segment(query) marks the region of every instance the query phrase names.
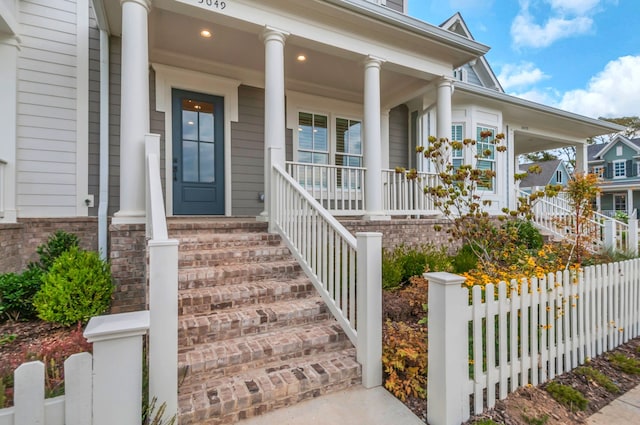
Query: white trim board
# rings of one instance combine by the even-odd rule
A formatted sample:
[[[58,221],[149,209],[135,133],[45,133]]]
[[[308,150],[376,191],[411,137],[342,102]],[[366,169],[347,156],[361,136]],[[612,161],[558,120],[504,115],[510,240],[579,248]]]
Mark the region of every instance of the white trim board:
[[[238,91],[241,81],[155,63],[150,64],[155,71],[156,111],[165,112],[165,170],[172,170],[172,99],[171,90],[175,88],[224,97],[224,144],[225,156],[224,160],[225,172],[225,215],[230,217],[232,210],[232,191],[231,156],[231,122],[238,122]],[[173,188],[166,176],[171,173],[167,172],[165,176],[166,199],[165,200],[167,215],[173,216]]]

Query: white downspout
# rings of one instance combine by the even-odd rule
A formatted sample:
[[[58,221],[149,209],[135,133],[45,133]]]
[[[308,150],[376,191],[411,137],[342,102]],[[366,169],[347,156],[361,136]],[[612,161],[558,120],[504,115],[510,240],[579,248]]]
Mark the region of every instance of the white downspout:
[[[98,229],[98,245],[101,258],[108,259],[108,242],[107,233],[109,185],[109,36],[107,32],[101,29],[100,32],[100,130],[99,151],[100,155],[99,186]]]

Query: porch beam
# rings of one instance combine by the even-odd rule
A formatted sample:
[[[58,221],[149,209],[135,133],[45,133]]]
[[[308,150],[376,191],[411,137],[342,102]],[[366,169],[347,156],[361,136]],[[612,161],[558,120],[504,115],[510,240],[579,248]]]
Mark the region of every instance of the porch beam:
[[[366,209],[365,220],[383,220],[391,217],[384,216],[382,200],[382,143],[380,89],[380,71],[383,60],[369,55],[364,63],[364,163],[366,168],[365,181],[365,201]]]
[[[270,185],[271,171],[274,164],[285,168],[285,134],[286,122],[285,115],[284,48],[288,33],[266,26],[261,34],[261,38],[265,45],[265,120],[264,125],[265,149],[264,156],[265,160],[264,171],[265,210],[260,215],[259,219],[268,220],[270,215],[268,209],[270,202]]]
[[[122,0],[122,37],[121,82],[120,159],[120,210],[114,215],[113,224],[136,223],[145,223],[145,158],[144,154],[145,150],[144,139],[150,128],[149,115],[148,15],[151,6],[151,0]]]

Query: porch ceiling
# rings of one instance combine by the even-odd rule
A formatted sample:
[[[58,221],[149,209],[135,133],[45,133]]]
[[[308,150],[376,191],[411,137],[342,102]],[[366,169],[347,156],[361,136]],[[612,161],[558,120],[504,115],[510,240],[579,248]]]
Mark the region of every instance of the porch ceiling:
[[[413,93],[422,89],[435,78],[451,74],[453,67],[472,59],[489,49],[476,42],[368,2],[354,1],[313,0],[309,1],[271,0],[267,2],[236,0],[228,5],[224,13],[199,7],[197,2],[190,4],[182,0],[153,0],[149,21],[149,44],[151,61],[164,63],[242,80],[245,84],[262,85],[264,66],[264,46],[258,37],[266,24],[292,32],[285,45],[285,75],[288,89],[358,102],[362,101],[364,71],[362,63],[367,54],[381,55],[384,60],[381,75],[381,94],[383,106],[391,107],[410,98]],[[110,33],[117,36],[121,31],[121,9],[119,0],[94,0],[99,6],[103,5]],[[205,28],[214,34],[210,39],[202,39],[198,33]],[[298,54],[304,54],[308,57],[305,63],[296,62]]]

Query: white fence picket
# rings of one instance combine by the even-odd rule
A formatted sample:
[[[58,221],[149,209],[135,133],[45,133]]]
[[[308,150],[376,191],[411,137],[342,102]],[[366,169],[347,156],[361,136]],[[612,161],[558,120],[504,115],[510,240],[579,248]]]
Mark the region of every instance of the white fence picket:
[[[470,334],[460,336],[473,342],[469,360],[473,359],[472,374],[464,388],[460,401],[462,410],[469,406],[469,396],[473,399],[472,406],[475,413],[494,406],[497,398],[503,399],[511,392],[524,385],[543,383],[582,364],[588,359],[618,346],[637,336],[640,330],[640,258],[601,266],[592,266],[579,270],[567,270],[524,281],[501,282],[496,285],[487,285],[484,291],[478,286],[472,288],[468,319],[464,319]],[[447,304],[447,300],[435,300],[430,293],[429,302]],[[431,369],[439,369],[440,365],[430,364]]]
[[[38,360],[34,362],[24,363],[17,368],[14,374],[15,382],[14,381],[15,425],[44,425],[45,416],[44,399],[44,364]]]
[[[92,421],[92,415],[91,411],[92,401],[92,356],[88,353],[79,353],[71,356],[66,360],[64,365],[65,373],[65,401],[66,405],[65,414],[65,425],[91,425]]]

